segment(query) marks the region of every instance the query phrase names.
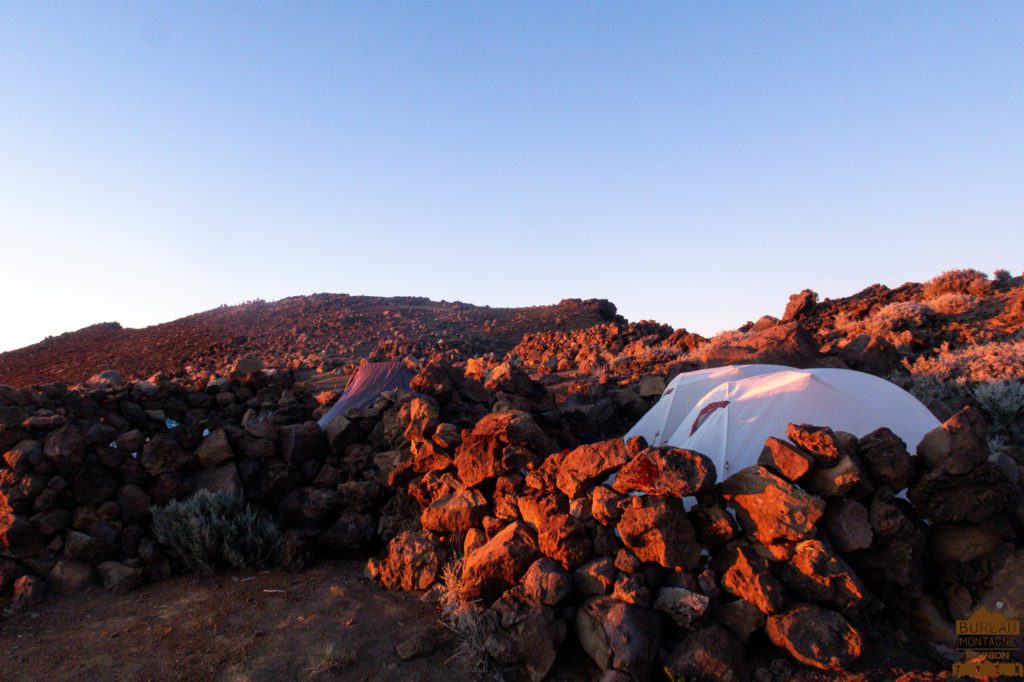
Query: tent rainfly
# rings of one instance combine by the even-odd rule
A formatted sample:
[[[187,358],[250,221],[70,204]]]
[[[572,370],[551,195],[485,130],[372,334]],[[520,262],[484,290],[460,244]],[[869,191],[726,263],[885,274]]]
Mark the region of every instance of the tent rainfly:
[[[703,453],[714,462],[720,480],[756,463],[768,437],[785,438],[789,422],[826,426],[861,437],[880,427],[887,427],[905,442],[912,453],[927,432],[938,426],[939,422],[923,404],[898,386],[876,376],[852,370],[827,368],[801,370],[788,368],[766,373],[754,368],[768,367],[755,365],[746,370],[753,375],[733,380],[727,379],[710,388],[695,401],[689,390],[665,392],[660,400],[625,436],[643,435],[650,444],[675,446]],[[670,384],[706,386],[709,378],[706,374],[690,383],[683,374]],[[716,368],[724,376],[743,367]],[[672,404],[676,400],[686,401],[675,409]],[[659,434],[657,424],[663,424],[662,430]]]
[[[382,392],[395,389],[409,389],[413,373],[400,361],[366,363],[360,366],[349,380],[343,393],[336,402],[318,421],[321,428],[326,428],[327,424],[338,415],[344,415],[351,409],[358,409],[371,405]]]

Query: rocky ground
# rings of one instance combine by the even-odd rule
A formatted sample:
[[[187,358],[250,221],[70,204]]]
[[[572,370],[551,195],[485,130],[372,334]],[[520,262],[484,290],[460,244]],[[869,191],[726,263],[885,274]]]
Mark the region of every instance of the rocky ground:
[[[435,647],[460,646],[459,669],[513,679],[820,679],[842,674],[855,679],[924,678],[950,668],[954,659],[953,621],[998,602],[1018,617],[1022,606],[1024,514],[1020,491],[1024,405],[1023,280],[963,271],[893,290],[873,287],[845,300],[820,302],[810,290],[793,296],[781,319],[767,317],[710,339],[651,322],[609,321],[606,303],[564,302],[577,316],[475,347],[475,329],[458,330],[462,346],[437,336],[362,341],[378,355],[403,356],[416,373],[410,391],[385,394],[373,406],[335,419],[324,432],[314,422],[338,394],[329,389],[353,360],[297,362],[286,332],[259,357],[233,354],[227,345],[198,363],[149,376],[125,366],[74,385],[0,386],[0,596],[11,619],[0,630],[0,647],[28,627],[42,648],[64,625],[95,645],[97,661],[118,651],[119,641],[104,648],[76,603],[115,614],[119,604],[151,594],[153,606],[228,585],[230,598],[192,611],[195,629],[205,607],[252,635],[244,587],[228,578],[183,582],[181,559],[153,537],[152,510],[203,489],[241,496],[283,529],[282,571],[259,578],[280,585],[327,580],[334,558],[356,559],[372,579],[393,591],[419,593],[452,635]],[[759,465],[724,478],[701,453],[622,442],[621,436],[656,400],[672,374],[702,366],[754,361],[858,368],[898,380],[923,398],[945,424],[921,444],[902,443],[884,429],[859,439],[818,425],[794,425],[787,439],[767,442]],[[332,607],[309,595],[322,620],[336,610],[407,603],[401,593],[374,592],[351,576],[350,602]],[[67,360],[47,365],[39,348],[36,354],[5,356],[3,362],[48,376],[71,370]],[[394,659],[394,641],[379,649],[357,638],[359,652],[382,665]],[[246,671],[199,657],[213,674],[245,676]],[[293,673],[309,641],[279,655]],[[39,675],[72,675],[76,669],[40,663]],[[547,308],[506,318],[540,324]],[[388,679],[393,671],[362,667],[359,674]],[[147,351],[138,368],[171,356]],[[153,676],[174,666],[161,653]],[[698,505],[685,510],[679,496],[696,495]],[[97,589],[117,594],[102,602]]]

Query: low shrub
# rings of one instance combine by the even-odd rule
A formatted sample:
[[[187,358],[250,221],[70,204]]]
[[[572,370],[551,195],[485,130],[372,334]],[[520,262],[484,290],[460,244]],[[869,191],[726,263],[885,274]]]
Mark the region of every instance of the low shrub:
[[[950,292],[945,294],[940,295],[929,301],[929,306],[938,313],[947,314],[959,314],[969,311],[977,305],[978,299],[974,295],[968,294]]]
[[[174,501],[154,509],[152,525],[154,536],[191,570],[207,575],[230,569],[252,570],[277,564],[281,557],[282,533],[270,518],[234,497],[201,490],[184,501]]]
[[[980,384],[973,389],[973,394],[978,403],[988,415],[997,434],[1014,434],[1014,431],[1024,426],[1021,422],[1024,418],[1024,381],[998,381]]]
[[[981,296],[988,295],[993,287],[986,274],[970,268],[946,271],[925,283],[923,292],[926,299],[931,299],[949,293],[971,294]]]
[[[967,346],[951,350],[948,344],[943,344],[935,353],[917,358],[914,362],[905,361],[906,368],[915,376],[929,376],[942,381],[948,381],[985,383],[1015,379],[1024,379],[1024,339],[1020,339]]]

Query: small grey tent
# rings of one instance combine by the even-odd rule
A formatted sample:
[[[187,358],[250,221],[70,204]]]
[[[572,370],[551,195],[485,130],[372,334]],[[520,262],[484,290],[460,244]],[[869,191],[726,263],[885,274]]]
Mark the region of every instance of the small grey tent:
[[[358,409],[371,405],[382,392],[395,389],[408,389],[414,373],[400,361],[366,363],[359,367],[348,382],[344,391],[337,401],[321,418],[318,423],[322,429],[336,416],[345,414],[351,409]]]

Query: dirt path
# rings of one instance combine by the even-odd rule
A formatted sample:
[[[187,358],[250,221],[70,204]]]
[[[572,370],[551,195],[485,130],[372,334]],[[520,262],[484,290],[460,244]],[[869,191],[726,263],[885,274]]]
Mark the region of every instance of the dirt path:
[[[416,595],[382,590],[362,576],[362,562],[325,562],[301,574],[278,572],[211,578],[180,577],[144,587],[122,597],[97,591],[78,598],[49,598],[40,606],[0,623],[0,680],[222,680],[283,682],[287,680],[435,680],[447,682],[476,679],[464,658],[454,657],[455,642],[436,623],[435,610]],[[441,640],[433,653],[403,662],[396,653],[396,645],[416,634],[439,630]]]

